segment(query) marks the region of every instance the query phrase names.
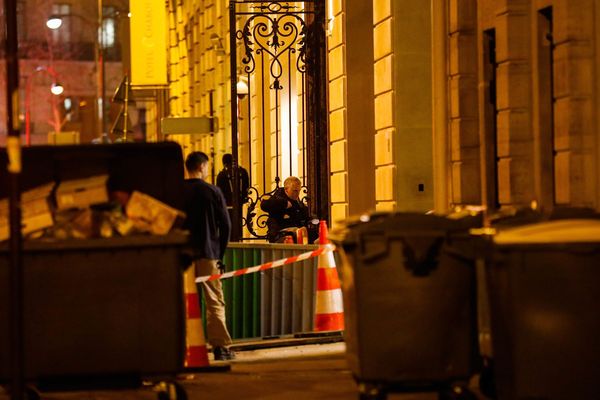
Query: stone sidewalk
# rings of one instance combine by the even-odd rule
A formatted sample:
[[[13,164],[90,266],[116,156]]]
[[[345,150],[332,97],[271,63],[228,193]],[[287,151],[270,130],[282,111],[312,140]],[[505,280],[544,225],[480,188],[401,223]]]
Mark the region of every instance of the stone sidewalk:
[[[236,361],[230,363],[231,371],[219,372],[207,372],[183,375],[179,376],[177,381],[185,388],[189,400],[209,399],[214,400],[229,400],[233,399],[266,400],[284,399],[299,400],[343,400],[358,399],[357,387],[345,361],[345,343],[339,342],[324,344],[311,344],[239,351]],[[125,390],[108,390],[65,392],[49,392],[41,393],[41,399],[46,400],[148,400],[157,399],[158,395],[151,386]],[[433,393],[424,394],[389,394],[388,400],[437,400],[437,395]],[[4,393],[0,395],[0,400],[7,400],[11,397]],[[227,364],[213,361],[213,365],[222,366]]]

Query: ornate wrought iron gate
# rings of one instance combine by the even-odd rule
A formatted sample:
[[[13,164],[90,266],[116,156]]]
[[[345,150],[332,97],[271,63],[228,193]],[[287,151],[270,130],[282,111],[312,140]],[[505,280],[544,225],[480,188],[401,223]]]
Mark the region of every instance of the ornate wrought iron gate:
[[[260,211],[259,204],[262,197],[269,196],[282,185],[283,177],[298,176],[303,183],[303,198],[313,215],[321,219],[329,219],[329,178],[325,58],[325,0],[301,1],[232,1],[230,3],[231,97],[232,154],[234,172],[243,161],[249,171],[251,186],[247,193],[248,203],[242,216],[242,204],[247,194],[240,194],[239,173],[233,172],[233,239],[266,237],[265,229],[267,216]],[[243,227],[249,233],[242,236]]]

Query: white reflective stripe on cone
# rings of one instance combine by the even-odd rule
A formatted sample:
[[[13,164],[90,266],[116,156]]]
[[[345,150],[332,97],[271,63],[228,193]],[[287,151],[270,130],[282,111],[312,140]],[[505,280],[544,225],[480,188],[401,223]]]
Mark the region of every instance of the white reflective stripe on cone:
[[[318,314],[343,313],[343,305],[342,294],[341,289],[334,289],[332,290],[323,290],[317,292],[316,307],[315,313]]]
[[[319,263],[318,268],[336,268],[336,266],[333,251],[329,251],[320,255],[319,256]]]

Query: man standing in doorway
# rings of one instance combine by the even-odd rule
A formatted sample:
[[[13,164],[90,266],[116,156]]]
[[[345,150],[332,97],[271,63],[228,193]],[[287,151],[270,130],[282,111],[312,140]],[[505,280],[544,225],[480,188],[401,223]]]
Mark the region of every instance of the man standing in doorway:
[[[190,239],[194,250],[194,263],[196,276],[203,276],[217,274],[227,246],[231,229],[231,225],[222,192],[215,186],[204,181],[209,176],[209,158],[204,152],[192,152],[186,159],[185,164],[188,174],[188,178],[185,182],[185,211],[187,215],[184,227],[188,229],[191,235]],[[226,326],[225,305],[221,280],[201,283],[205,299],[207,314],[207,334],[208,342],[212,346],[215,360],[230,360],[235,358],[235,354],[228,348],[232,341]]]
[[[233,162],[233,158],[231,154],[227,153],[222,156],[223,169],[217,174],[216,184],[222,191],[226,201],[227,206],[230,207],[233,205],[233,170],[232,166]],[[248,172],[242,166],[238,165],[237,170],[238,168],[240,191],[240,206],[248,201],[249,177]]]

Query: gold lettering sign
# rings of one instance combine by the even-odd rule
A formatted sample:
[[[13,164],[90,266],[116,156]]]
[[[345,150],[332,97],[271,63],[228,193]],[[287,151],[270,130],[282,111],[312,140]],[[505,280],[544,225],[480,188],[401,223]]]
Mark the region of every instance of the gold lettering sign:
[[[164,0],[130,0],[130,7],[131,15],[130,19],[131,45],[131,75],[133,85],[167,85],[167,15]]]

